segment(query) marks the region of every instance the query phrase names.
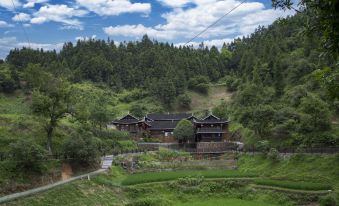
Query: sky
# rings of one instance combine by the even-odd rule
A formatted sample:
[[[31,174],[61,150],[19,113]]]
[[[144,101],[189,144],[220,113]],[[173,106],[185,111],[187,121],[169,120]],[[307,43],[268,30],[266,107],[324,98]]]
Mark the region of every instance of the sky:
[[[182,45],[233,8],[242,2],[238,0],[0,0],[0,59],[5,58],[9,51],[14,48],[28,47],[60,50],[64,42],[74,42],[78,40],[99,39],[110,39],[116,42],[140,40],[145,33],[152,39]],[[230,42],[235,38],[250,34],[260,25],[267,26],[278,18],[294,15],[292,11],[273,10],[270,0],[247,0],[214,26],[190,43],[190,45],[196,46],[202,42],[207,46],[215,45],[220,48],[224,42]]]

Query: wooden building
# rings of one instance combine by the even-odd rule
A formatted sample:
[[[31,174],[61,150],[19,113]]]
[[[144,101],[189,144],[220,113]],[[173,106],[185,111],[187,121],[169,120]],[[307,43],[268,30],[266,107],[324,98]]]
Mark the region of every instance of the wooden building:
[[[212,114],[211,114],[206,117],[202,119],[198,119],[193,121],[193,122],[195,126],[195,130],[196,142],[218,142],[223,141],[226,137],[228,130],[228,122],[227,120],[223,120],[217,117]]]
[[[140,137],[143,133],[147,133],[152,137],[158,138],[164,142],[174,142],[173,132],[176,126],[180,120],[185,119],[190,120],[194,126],[195,130],[195,142],[219,142],[224,141],[228,131],[228,120],[223,120],[211,114],[206,117],[202,119],[197,119],[194,115],[189,113],[165,114],[147,114],[143,119],[139,119],[129,114],[116,121],[113,121],[113,125],[115,125],[118,130],[130,132],[132,135],[136,135]]]
[[[139,119],[135,117],[130,114],[127,115],[119,119],[112,122],[112,123],[116,128],[117,129],[121,131],[126,131],[130,133],[134,136],[140,135],[144,132],[143,131],[147,130],[148,125],[149,126],[143,119]]]

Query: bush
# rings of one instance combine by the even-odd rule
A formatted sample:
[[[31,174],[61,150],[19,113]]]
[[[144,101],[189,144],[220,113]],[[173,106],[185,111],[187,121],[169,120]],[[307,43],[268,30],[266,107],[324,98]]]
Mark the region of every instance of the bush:
[[[321,198],[319,202],[320,204],[320,206],[336,206],[337,204],[337,202],[334,196],[330,194],[327,195]]]
[[[0,92],[11,93],[15,91],[15,90],[18,86],[16,81],[14,80],[13,75],[9,68],[5,65],[0,65]]]
[[[256,144],[256,149],[257,147],[258,151],[265,153],[267,153],[269,151],[270,147],[270,142],[266,140],[261,140],[263,141],[258,141]]]
[[[47,159],[47,152],[44,148],[37,144],[32,141],[24,139],[21,139],[16,142],[9,145],[9,153],[11,157],[16,163],[18,169],[23,169],[26,171],[32,171],[41,172],[42,168],[42,161]]]
[[[136,104],[131,105],[130,109],[130,113],[134,115],[136,117],[140,117],[138,118],[142,117],[146,114],[146,110],[147,110],[145,106],[139,103],[134,103]]]
[[[196,76],[198,77],[191,78],[188,82],[188,88],[195,91],[199,92],[203,94],[207,94],[208,92],[209,84],[208,86],[209,81],[207,77],[203,76]]]
[[[177,99],[178,103],[181,108],[188,109],[190,108],[191,100],[191,98],[186,94],[181,94],[183,95],[179,95]]]
[[[114,149],[117,153],[117,151],[120,152],[127,152],[135,150],[139,149],[138,148],[138,147],[136,143],[136,142],[128,140],[122,140],[124,141],[120,141],[116,142]]]
[[[130,138],[130,134],[128,132],[124,131],[115,130],[109,129],[111,130],[99,130],[95,131],[96,135],[100,137],[109,139],[114,140],[128,140]]]
[[[241,82],[239,81],[241,80],[233,76],[227,76],[225,79],[226,87],[227,85],[227,90],[231,92],[236,91]]]
[[[148,94],[145,90],[137,89],[133,89],[135,90],[132,90],[125,94],[121,97],[120,96],[119,101],[123,102],[128,103],[145,98],[145,97],[149,95]]]
[[[279,159],[279,153],[277,149],[273,148],[271,148],[267,154],[267,156],[270,160],[274,161],[278,161]]]
[[[68,139],[63,143],[63,148],[64,156],[73,159],[73,161],[78,162],[84,164],[91,164],[95,162],[99,156],[99,147],[100,141],[99,139],[95,139],[91,137],[84,137],[76,136]]]

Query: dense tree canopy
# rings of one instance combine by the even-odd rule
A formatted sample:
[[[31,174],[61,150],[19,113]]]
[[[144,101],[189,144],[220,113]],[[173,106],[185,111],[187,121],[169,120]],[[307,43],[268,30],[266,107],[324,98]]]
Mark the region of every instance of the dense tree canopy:
[[[193,139],[194,135],[194,129],[193,125],[190,120],[182,119],[184,120],[179,121],[176,127],[173,132],[174,135],[179,141],[186,142]]]

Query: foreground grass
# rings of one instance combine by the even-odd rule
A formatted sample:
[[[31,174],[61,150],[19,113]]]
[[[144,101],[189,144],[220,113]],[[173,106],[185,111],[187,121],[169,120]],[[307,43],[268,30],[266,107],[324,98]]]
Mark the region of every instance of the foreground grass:
[[[337,184],[338,171],[337,156],[317,156],[295,157],[283,159],[277,162],[273,162],[262,156],[241,155],[239,159],[239,171],[229,170],[187,170],[146,173],[127,175],[120,167],[113,167],[109,174],[97,176],[90,181],[84,180],[61,186],[40,194],[18,200],[4,205],[30,205],[34,206],[47,205],[115,205],[136,206],[141,205],[168,206],[173,205],[182,206],[195,205],[199,206],[220,205],[244,206],[295,205],[304,205],[318,201],[318,197],[326,194],[318,191]],[[243,177],[255,177],[254,173],[260,177],[248,179]],[[140,184],[149,182],[160,182],[156,184]],[[182,178],[185,177],[202,177],[206,178]]]
[[[251,201],[236,199],[232,199],[210,198],[212,199],[204,200],[200,200],[183,203],[179,203],[174,205],[177,206],[192,206],[190,205],[199,206],[241,206],[273,206],[273,204],[270,204],[262,202]]]
[[[251,172],[259,174],[262,179],[273,179],[275,180],[257,182],[259,183],[265,184],[273,186],[283,186],[295,189],[302,189],[307,190],[307,188],[320,189],[329,189],[332,187],[336,192],[339,191],[339,155],[295,155],[286,159],[277,161],[272,161],[261,155],[241,155],[238,161],[238,167],[241,172]],[[275,181],[277,180],[285,180],[283,181]],[[290,183],[292,182],[298,182],[296,183]]]
[[[180,171],[175,171],[157,172],[153,172],[136,174],[128,176],[123,180],[121,184],[124,185],[132,185],[145,183],[158,182],[166,181],[175,180],[179,178],[189,177],[193,177],[216,178],[240,178],[249,177],[253,177],[257,176],[253,173],[240,172],[235,170],[182,170]]]
[[[299,182],[293,181],[285,181],[279,180],[261,179],[258,179],[254,180],[254,183],[258,185],[270,186],[283,188],[299,190],[310,190],[314,191],[325,190],[331,190],[332,188],[332,186],[328,184],[320,183],[305,182],[297,181]]]
[[[122,192],[119,188],[113,188],[102,186],[91,181],[83,181],[79,180],[79,181],[74,182],[67,185],[63,185],[54,189],[32,196],[15,201],[4,204],[10,206],[14,205],[31,206],[46,206],[65,205],[63,206],[72,205],[84,205],[88,206],[107,205],[121,205],[125,198]]]

